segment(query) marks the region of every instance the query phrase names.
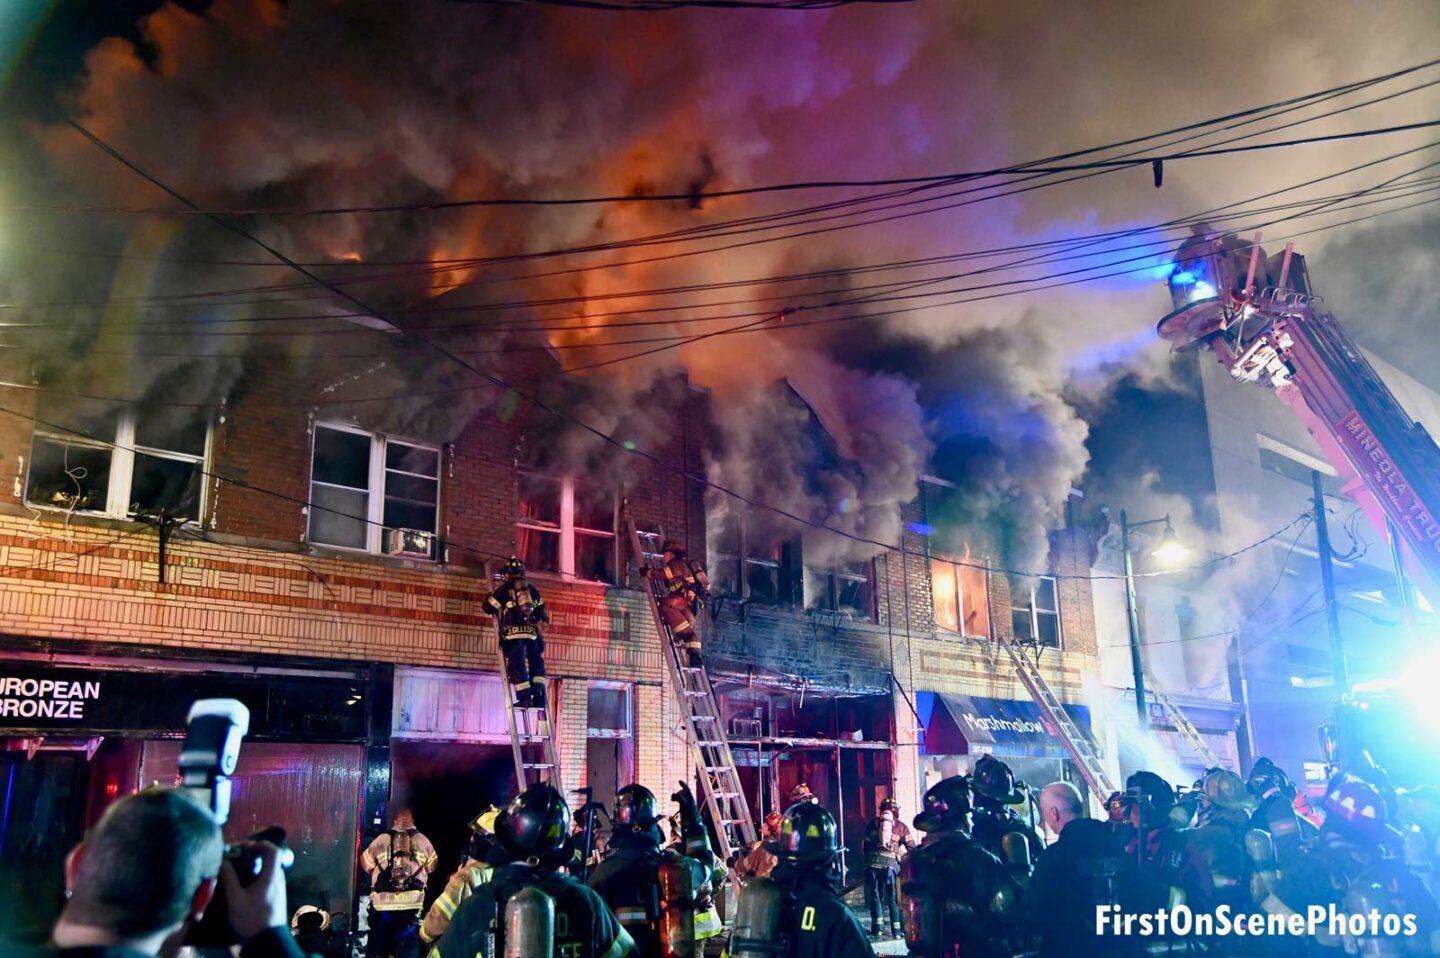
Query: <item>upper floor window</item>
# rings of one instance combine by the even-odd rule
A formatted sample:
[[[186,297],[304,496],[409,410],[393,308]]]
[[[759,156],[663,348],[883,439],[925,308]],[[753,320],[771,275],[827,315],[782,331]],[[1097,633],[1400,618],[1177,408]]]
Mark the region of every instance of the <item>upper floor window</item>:
[[[757,534],[734,512],[726,512],[721,519],[718,528],[710,538],[710,560],[707,566],[712,592],[718,595],[732,595],[762,605],[794,605],[794,597],[790,561],[798,544],[777,535],[770,536]]]
[[[523,472],[520,476],[517,521],[517,554],[531,570],[553,573],[589,581],[614,582],[616,566],[616,500],[612,493],[588,487],[581,481],[569,477],[561,478]]]
[[[440,449],[377,434],[343,424],[332,423],[315,425],[310,498],[309,541],[335,547],[419,558],[434,558],[438,532]]]
[[[1061,629],[1058,596],[1058,582],[1054,577],[1044,576],[1032,579],[1029,585],[1012,589],[1012,623],[1015,637],[1017,641],[1034,643],[1046,647],[1059,648],[1061,644]]]
[[[156,515],[198,521],[203,511],[205,464],[210,418],[194,408],[163,407],[153,412],[129,407],[86,418],[52,413],[45,418],[61,420],[76,433],[39,424],[33,435],[25,498],[32,505],[122,517]]]
[[[970,637],[987,638],[991,637],[989,602],[989,582],[987,570],[967,561],[962,563],[938,557],[931,560],[932,600],[936,628]]]
[[[854,563],[838,563],[827,569],[806,568],[804,584],[807,609],[842,613],[867,620],[873,618],[873,562],[868,560]]]

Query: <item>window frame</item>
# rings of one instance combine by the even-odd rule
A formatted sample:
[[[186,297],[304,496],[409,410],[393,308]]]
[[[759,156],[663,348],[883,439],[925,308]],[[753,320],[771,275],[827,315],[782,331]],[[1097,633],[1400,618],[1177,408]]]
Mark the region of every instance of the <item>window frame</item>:
[[[521,498],[517,491],[514,527],[559,537],[556,570],[533,570],[537,575],[557,575],[566,581],[616,585],[620,574],[618,521],[619,509],[619,497],[613,493],[609,494],[611,505],[611,527],[608,531],[578,524],[576,504],[577,485],[574,477],[569,475],[556,476],[540,471],[521,468],[518,472],[518,478],[527,477],[560,484],[559,515],[559,526],[519,516]],[[597,579],[580,576],[577,571],[577,542],[581,539],[608,540],[611,559],[612,579]]]
[[[949,556],[931,554],[930,561],[932,618],[936,631],[948,636],[955,636],[961,638],[991,640],[994,636],[994,616],[991,604],[992,590],[991,570],[987,567],[977,568],[983,582],[983,592],[980,603],[985,611],[985,620],[988,627],[985,635],[965,631],[967,591],[962,580],[961,568],[975,568],[974,565],[963,566],[961,562],[973,562],[973,560],[959,560]],[[935,589],[934,584],[934,566],[937,562],[946,566],[954,586],[954,592],[958,630],[951,630],[934,618]]]
[[[1015,636],[1015,641],[1030,642],[1042,648],[1064,649],[1064,634],[1058,577],[1051,575],[1041,575],[1034,578],[1049,581],[1054,597],[1054,609],[1039,609],[1037,602],[1037,586],[1033,585],[1028,589],[1028,601],[1026,605],[1016,605],[1016,592],[1012,588],[1011,597],[1012,627],[1015,613],[1027,612],[1030,620],[1030,634],[1024,637]],[[1053,615],[1055,619],[1055,632],[1056,640],[1053,645],[1041,641],[1038,624],[1040,615]]]
[[[863,582],[867,590],[867,608],[853,610],[866,621],[874,621],[876,617],[876,577],[874,559],[869,559],[855,564],[865,567],[863,572],[851,571],[836,563],[824,569],[802,565],[804,575],[802,588],[806,611],[842,615],[852,612],[852,608],[840,606],[841,582]],[[821,603],[811,606],[807,586],[812,577],[824,587],[825,595]]]
[[[798,537],[778,540],[779,557],[773,559],[751,551],[748,524],[743,513],[726,509],[722,522],[735,522],[735,539],[738,555],[717,550],[707,556],[707,570],[714,570],[721,561],[736,563],[738,594],[741,601],[775,609],[805,609],[803,577],[806,570],[801,562],[800,602],[797,607],[792,572],[787,571],[787,547],[799,542]],[[755,598],[752,594],[749,571],[751,567],[773,571],[776,596],[774,602]],[[872,567],[872,607],[874,603],[873,592],[874,580]],[[711,571],[712,584],[717,580]],[[803,544],[800,555],[803,561]]]
[[[590,679],[586,681],[587,709],[587,738],[634,739],[636,732],[636,696],[634,683],[614,680]],[[623,729],[606,729],[595,727],[589,716],[589,693],[593,690],[618,691],[624,695],[624,714],[627,726]]]
[[[348,553],[386,556],[413,561],[438,562],[441,554],[439,544],[442,515],[443,449],[439,446],[400,436],[394,436],[362,428],[352,423],[326,420],[313,423],[311,430],[310,471],[307,493],[306,542],[312,545]],[[315,479],[315,460],[316,442],[321,428],[366,437],[370,442],[370,458],[367,472],[366,503],[366,546],[358,547],[324,542],[314,539],[315,485],[353,492],[357,489]],[[435,481],[435,526],[429,532],[432,537],[432,553],[430,557],[398,556],[385,550],[384,536],[387,531],[406,527],[385,526],[386,477],[389,472]],[[436,474],[432,477],[387,467],[386,448],[391,441],[397,444],[436,454]]]
[[[214,417],[205,416],[205,436],[201,453],[197,455],[136,444],[138,415],[134,406],[127,406],[119,411],[115,423],[114,440],[102,440],[37,424],[31,433],[29,459],[25,465],[25,482],[21,503],[24,508],[140,522],[129,509],[137,455],[197,465],[200,479],[196,517],[181,520],[182,524],[202,525],[208,513],[210,465],[213,449]],[[104,509],[79,509],[34,502],[29,499],[35,460],[35,446],[38,441],[110,452],[110,468],[106,491],[106,504]]]

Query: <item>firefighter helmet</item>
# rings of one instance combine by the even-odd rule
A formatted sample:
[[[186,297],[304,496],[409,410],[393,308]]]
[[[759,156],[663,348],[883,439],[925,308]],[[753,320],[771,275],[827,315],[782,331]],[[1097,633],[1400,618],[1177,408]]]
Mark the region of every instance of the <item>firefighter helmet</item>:
[[[1255,806],[1255,800],[1237,774],[1221,767],[1208,770],[1202,781],[1201,792],[1206,802],[1217,808],[1225,810],[1249,810]]]
[[[1151,828],[1162,827],[1169,822],[1170,810],[1176,805],[1176,796],[1174,788],[1157,774],[1146,769],[1134,773],[1127,779],[1125,801],[1128,808],[1139,808],[1141,825]]]
[[[1376,842],[1384,842],[1387,837],[1387,813],[1381,790],[1376,786],[1355,775],[1346,773],[1332,780],[1323,803],[1327,823],[1343,824],[1361,836]]]
[[[879,809],[882,814],[888,810],[896,812],[897,816],[899,808],[898,803],[894,797],[887,797],[880,802]]]
[[[1013,772],[1006,763],[985,754],[977,762],[972,775],[971,788],[975,794],[1002,804],[1014,804],[1025,801],[1025,795],[1017,790]]]
[[[630,827],[643,830],[655,824],[664,817],[660,811],[656,797],[650,789],[638,784],[630,784],[616,792],[612,822],[615,827]]]
[[[765,816],[762,828],[762,837],[768,840],[778,839],[783,817],[779,812],[772,812]]]
[[[668,539],[663,542],[662,552],[669,553],[679,556],[683,556],[686,550],[684,544],[677,540],[672,539]]]
[[[512,556],[502,565],[500,571],[502,575],[508,578],[518,577],[524,575],[526,570],[523,562],[517,557]]]
[[[923,809],[913,820],[914,826],[921,831],[932,832],[952,830],[966,827],[968,814],[971,808],[970,785],[964,776],[952,776],[937,783],[928,790],[923,799]]]
[[[1288,799],[1293,799],[1297,790],[1285,772],[1268,757],[1261,757],[1255,763],[1247,780],[1247,786],[1255,797],[1262,800],[1273,794],[1278,794]]]
[[[778,838],[772,843],[770,850],[780,858],[791,863],[830,863],[838,851],[838,832],[835,818],[815,801],[803,801],[792,805],[785,813],[781,821]]]
[[[496,840],[501,849],[514,859],[545,864],[562,864],[570,857],[569,838],[571,827],[571,813],[561,794],[549,784],[537,784],[527,789],[514,799],[496,819]]]

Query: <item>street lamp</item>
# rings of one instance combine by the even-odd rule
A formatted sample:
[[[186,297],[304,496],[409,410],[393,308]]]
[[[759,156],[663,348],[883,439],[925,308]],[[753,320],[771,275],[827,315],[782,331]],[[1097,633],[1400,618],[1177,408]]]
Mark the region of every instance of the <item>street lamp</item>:
[[[1138,723],[1141,729],[1149,729],[1148,711],[1145,699],[1143,668],[1134,571],[1130,542],[1130,530],[1164,522],[1165,528],[1160,539],[1150,555],[1168,565],[1177,563],[1185,558],[1189,551],[1178,539],[1168,514],[1160,518],[1134,523],[1129,523],[1127,513],[1122,510],[1120,516],[1123,562],[1126,590],[1126,604]]]

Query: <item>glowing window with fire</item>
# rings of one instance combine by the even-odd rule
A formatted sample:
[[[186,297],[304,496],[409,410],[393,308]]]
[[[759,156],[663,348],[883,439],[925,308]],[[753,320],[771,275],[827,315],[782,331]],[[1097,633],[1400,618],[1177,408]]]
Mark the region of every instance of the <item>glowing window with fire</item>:
[[[613,493],[570,477],[556,477],[523,471],[519,477],[519,489],[517,519],[517,554],[531,571],[552,573],[581,580],[612,583],[616,581],[617,555],[616,517],[617,501]]]
[[[309,541],[333,547],[419,559],[435,559],[438,524],[440,449],[363,430],[346,424],[328,423],[315,425],[309,515]]]
[[[987,570],[969,558],[958,560],[936,556],[931,562],[932,600],[936,629],[970,637],[991,638],[989,604],[989,582]]]
[[[210,432],[209,415],[192,407],[125,407],[100,411],[56,405],[43,416],[51,425],[38,425],[33,436],[26,483],[26,502],[33,506],[121,517],[161,517],[195,521],[202,516],[205,504],[205,464]]]

